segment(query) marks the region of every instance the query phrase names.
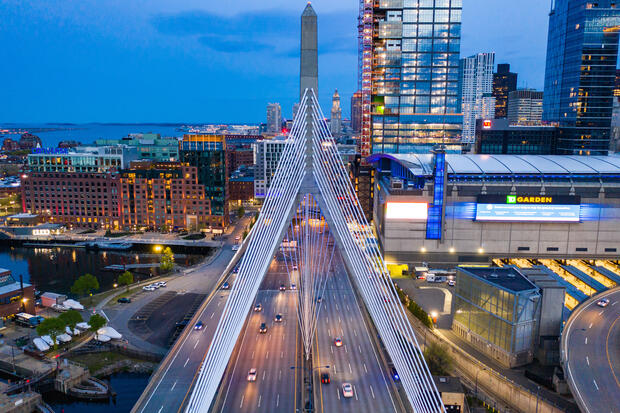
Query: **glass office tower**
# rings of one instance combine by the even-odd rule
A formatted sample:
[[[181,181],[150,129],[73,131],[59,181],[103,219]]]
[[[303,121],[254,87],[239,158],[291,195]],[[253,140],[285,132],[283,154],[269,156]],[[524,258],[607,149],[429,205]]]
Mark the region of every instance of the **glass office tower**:
[[[364,110],[371,113],[364,113],[370,121],[370,142],[362,141],[362,154],[373,153],[426,153],[438,143],[448,144],[447,151],[460,150],[461,140],[462,118],[460,111],[459,64],[462,0],[380,0],[375,2],[372,11],[372,30],[365,28],[363,33],[369,35],[372,31],[372,65],[361,66],[362,86],[370,75],[372,90],[369,105],[364,105]],[[364,22],[368,21],[368,10],[364,10]],[[367,59],[368,47],[365,47],[363,57]]]
[[[616,0],[554,0],[550,14],[543,110],[543,121],[558,123],[561,128],[558,143],[558,152],[565,154],[592,155],[607,154],[610,141],[610,131],[613,103],[613,93],[618,51],[618,31],[620,23],[620,4],[616,5]]]

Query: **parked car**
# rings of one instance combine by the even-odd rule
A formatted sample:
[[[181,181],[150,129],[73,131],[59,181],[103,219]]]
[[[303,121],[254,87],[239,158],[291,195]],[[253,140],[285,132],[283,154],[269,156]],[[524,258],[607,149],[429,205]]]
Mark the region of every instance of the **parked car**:
[[[122,297],[117,300],[118,303],[131,303],[131,299],[127,297]]]

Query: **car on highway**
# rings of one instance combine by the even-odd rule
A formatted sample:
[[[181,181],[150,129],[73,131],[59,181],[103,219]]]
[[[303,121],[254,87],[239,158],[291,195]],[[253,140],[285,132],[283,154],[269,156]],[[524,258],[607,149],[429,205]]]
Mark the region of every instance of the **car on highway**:
[[[322,373],[321,376],[321,383],[325,384],[329,384],[330,382],[330,377],[328,373]]]
[[[201,321],[199,321],[195,324],[194,329],[195,330],[202,330],[204,327],[204,323]]]
[[[163,281],[158,281],[160,282],[154,283],[160,287],[167,287],[167,282]]]
[[[234,244],[236,245],[233,245],[231,249],[234,251],[236,251],[240,249],[240,246],[238,244]]]
[[[283,318],[281,314],[277,314],[274,319],[275,322],[282,322]]]
[[[317,299],[317,303],[321,303],[322,301],[322,296],[318,296]]]
[[[154,291],[157,289],[150,285],[149,285],[141,288],[145,291]]]
[[[254,312],[261,312],[262,310],[262,304],[258,303],[254,306]]]
[[[240,236],[236,236],[235,238],[235,242],[237,243],[241,240]]]
[[[131,303],[131,299],[127,297],[122,297],[117,300],[118,303]]]
[[[603,298],[597,302],[597,305],[600,307],[605,307],[609,305],[610,300],[607,298]]]
[[[298,266],[297,265],[293,265],[292,268],[295,272],[296,271],[298,270]]]
[[[265,334],[267,331],[267,327],[266,323],[262,322],[259,328],[259,332],[262,334]]]
[[[286,289],[286,288],[285,284],[281,284],[279,288],[280,291],[285,291]]]
[[[343,345],[342,340],[343,339],[337,338],[334,341],[334,345],[337,347],[341,347]]]
[[[400,380],[400,378],[395,367],[391,367],[391,375],[392,377],[395,382],[399,382]]]
[[[257,369],[255,368],[251,368],[248,373],[247,377],[247,381],[252,382],[256,381],[257,377]]]
[[[222,285],[221,289],[224,290],[228,290],[230,289],[230,285],[229,282],[224,282]]]
[[[342,386],[342,392],[344,397],[347,398],[352,398],[354,395],[353,390],[353,386],[350,384],[352,383],[343,383]]]
[[[296,290],[296,285],[295,283],[291,283],[290,289],[291,288],[292,290]]]

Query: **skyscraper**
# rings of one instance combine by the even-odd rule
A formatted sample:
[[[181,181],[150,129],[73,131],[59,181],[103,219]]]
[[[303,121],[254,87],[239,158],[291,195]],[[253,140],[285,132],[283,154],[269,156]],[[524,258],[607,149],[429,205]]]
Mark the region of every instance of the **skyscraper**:
[[[317,26],[317,16],[309,1],[301,16],[301,39],[300,62],[300,102],[306,89],[313,89],[318,98],[318,55]]]
[[[493,91],[492,93],[496,100],[495,119],[507,118],[508,103],[509,93],[517,89],[518,74],[516,73],[510,72],[510,64],[497,64],[497,71],[493,76]]]
[[[543,121],[558,123],[560,127],[560,136],[558,142],[558,153],[585,155],[607,154],[610,142],[610,131],[613,103],[613,94],[617,61],[620,18],[620,11],[615,0],[555,0],[550,11],[543,108]]]
[[[395,153],[426,152],[437,143],[460,145],[462,116],[459,111],[459,83],[458,72],[460,45],[462,0],[385,1],[373,2],[361,0],[360,13],[360,88],[362,92],[363,119],[360,146],[362,156],[380,152]]]
[[[522,89],[511,92],[509,95],[508,108],[508,119],[511,124],[533,125],[541,123],[542,119],[543,92],[529,89]]]
[[[351,104],[351,126],[354,133],[358,133],[361,131],[362,115],[362,95],[360,91],[356,91],[352,96],[350,104]]]
[[[279,103],[269,103],[267,106],[267,132],[272,133],[276,133],[280,132],[281,128],[281,122],[282,118],[281,113],[281,108]]]
[[[331,116],[330,121],[330,130],[333,136],[341,135],[342,130],[342,110],[340,106],[340,97],[336,88],[332,100]]]
[[[462,102],[463,120],[463,143],[473,143],[475,139],[476,119],[480,119],[485,115],[489,117],[492,107],[494,115],[495,102],[492,94],[492,88],[494,63],[495,53],[480,53],[461,60]]]

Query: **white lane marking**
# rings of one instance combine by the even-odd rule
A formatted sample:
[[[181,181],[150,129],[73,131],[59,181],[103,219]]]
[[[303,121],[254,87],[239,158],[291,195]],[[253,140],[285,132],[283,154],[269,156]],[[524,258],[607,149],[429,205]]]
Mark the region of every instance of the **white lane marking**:
[[[174,389],[178,381],[177,379],[172,386],[171,389],[171,391]]]
[[[213,318],[215,313],[213,312],[210,318],[212,319]]]
[[[612,306],[617,304],[618,302],[619,301],[614,301],[616,302],[612,303]]]
[[[597,391],[599,390],[599,388],[595,380],[593,380],[594,385]]]
[[[262,395],[259,395],[258,406],[259,407],[260,407],[262,399]]]
[[[358,345],[359,352],[362,353],[362,351],[360,345]]]
[[[334,374],[337,374],[337,368],[335,364],[334,364],[333,368],[334,366]]]
[[[200,340],[197,340],[195,344],[194,348],[195,350]]]
[[[351,364],[349,362],[349,368],[351,374],[352,372]]]
[[[347,311],[350,311],[349,305],[347,303],[346,308],[347,306]]]
[[[242,395],[242,396],[239,408],[241,409],[243,405],[244,399],[244,395]]]
[[[366,373],[368,373],[367,367],[365,363],[364,362],[363,366]]]
[[[356,338],[357,337],[357,333],[355,328],[354,330],[354,334]]]
[[[348,353],[347,345],[345,345],[344,348],[346,353]]]
[[[280,357],[282,360],[283,356],[283,351],[281,351],[281,357]]]
[[[188,365],[189,359],[188,357],[186,361],[187,362],[185,362],[183,367],[186,367],[187,363]]]
[[[586,361],[589,367],[589,365],[590,365],[588,356],[586,356]]]
[[[279,401],[280,397],[278,393],[277,396],[276,403],[276,407],[279,407]]]
[[[355,398],[357,400],[358,400],[358,396],[357,394],[355,384],[353,387]]]
[[[158,413],[161,413],[163,409],[164,406],[162,405],[160,409],[159,408]]]
[[[253,350],[251,357],[251,359],[254,359],[254,354],[255,354]]]
[[[371,393],[373,399],[375,399],[374,391],[372,385],[369,385]]]
[[[341,319],[339,315],[338,319],[339,323],[341,323]]]
[[[330,346],[331,353],[333,354],[334,353],[333,350],[333,346]]]
[[[605,310],[601,310],[599,313],[599,315],[603,315],[602,314],[604,311]]]
[[[338,388],[337,390],[337,396],[340,401],[340,393]]]
[[[263,372],[262,380],[263,379],[264,380],[265,379],[266,371],[265,369]]]
[[[585,340],[585,344],[589,343],[588,342],[588,338],[586,336]]]
[[[589,327],[587,328],[591,329],[593,325],[593,323],[590,323]]]
[[[282,370],[279,370],[278,379],[279,380],[281,380],[282,372]]]
[[[266,357],[264,358],[268,359],[269,355],[269,352],[266,352]]]
[[[282,336],[282,340],[284,341],[285,337],[284,333]]]

